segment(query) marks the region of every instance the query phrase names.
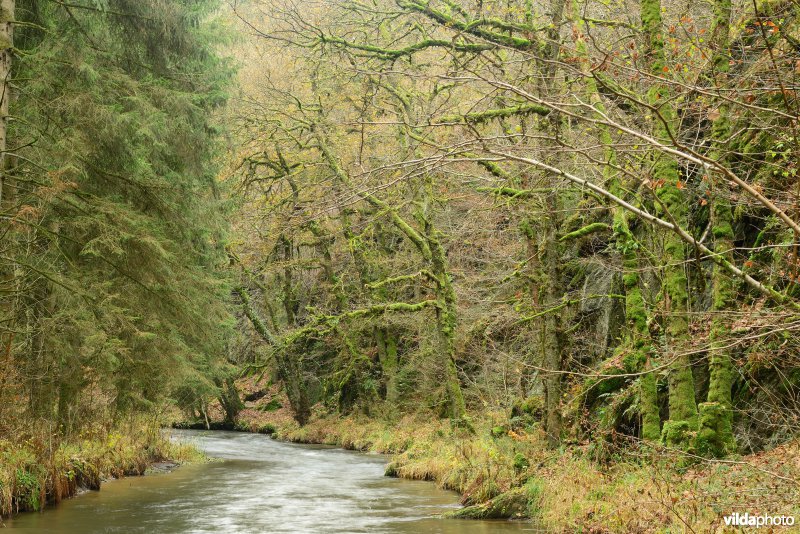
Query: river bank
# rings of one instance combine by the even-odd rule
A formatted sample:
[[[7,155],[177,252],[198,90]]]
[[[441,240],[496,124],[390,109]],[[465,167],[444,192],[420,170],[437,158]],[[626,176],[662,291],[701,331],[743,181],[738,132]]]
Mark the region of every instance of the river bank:
[[[110,432],[101,428],[84,432],[81,436],[56,443],[52,435],[32,432],[12,439],[0,439],[0,518],[21,512],[41,510],[48,505],[56,504],[85,490],[99,490],[103,481],[108,479],[143,475],[150,469],[161,471],[168,470],[184,462],[201,460],[204,456],[190,445],[175,443],[162,433],[156,422],[136,419],[118,426]]]
[[[393,455],[386,474],[409,479],[427,480],[460,493],[465,507],[450,514],[456,517],[532,519],[558,532],[705,532],[725,532],[724,517],[732,512],[800,517],[800,488],[796,475],[800,468],[800,442],[795,440],[767,452],[721,461],[705,461],[663,448],[644,447],[627,441],[577,442],[553,451],[547,448],[543,434],[533,425],[526,425],[524,412],[514,417],[496,410],[472,415],[470,429],[423,415],[398,417],[387,414],[333,416],[318,407],[309,423],[301,428],[294,422],[280,393],[274,388],[259,389],[252,384],[245,386],[247,402],[234,427],[239,430],[272,434],[276,439],[293,442],[323,444]]]

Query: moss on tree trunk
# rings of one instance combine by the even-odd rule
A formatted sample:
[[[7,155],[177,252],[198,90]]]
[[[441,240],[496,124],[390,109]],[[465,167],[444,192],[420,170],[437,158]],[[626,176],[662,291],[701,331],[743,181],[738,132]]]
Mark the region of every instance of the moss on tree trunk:
[[[650,358],[654,348],[649,341],[648,313],[640,286],[638,243],[629,226],[627,212],[619,206],[612,206],[611,211],[612,223],[610,228],[613,232],[616,248],[621,252],[623,265],[623,284],[625,291],[625,316],[627,328],[624,338],[618,347],[615,356],[622,351],[630,353],[627,371],[650,370]],[[601,97],[592,69],[586,41],[586,23],[581,15],[579,2],[572,0],[570,13],[576,44],[576,55],[582,59],[580,63],[585,82],[588,100],[601,119],[606,113],[606,107]],[[652,372],[642,376],[639,381],[639,410],[641,418],[641,435],[643,439],[654,441],[660,439],[660,419],[656,377]],[[603,175],[610,191],[621,198],[627,197],[627,190],[621,183],[617,167],[617,155],[612,136],[607,126],[601,124],[599,139],[603,147],[604,160]],[[577,232],[582,232],[592,228],[603,229],[595,223]]]
[[[686,429],[695,429],[697,424],[697,410],[693,375],[688,355],[681,351],[680,344],[688,338],[688,281],[685,269],[686,254],[684,242],[677,233],[669,232],[664,239],[665,268],[662,277],[663,312],[665,317],[667,349],[672,362],[669,372],[669,420],[664,429],[664,435],[670,445],[685,448],[689,446],[690,433]],[[662,215],[682,227],[686,227],[687,211],[687,200],[683,196],[677,161],[671,156],[653,151],[653,161],[652,182],[656,189],[658,208]],[[660,0],[643,0],[641,4],[641,17],[650,69],[654,76],[663,76],[668,70],[665,59],[662,23],[662,9]],[[664,86],[655,86],[648,93],[648,102],[656,109],[659,117],[653,117],[653,136],[663,143],[670,144],[673,127],[677,124],[675,109]]]
[[[735,305],[736,290],[734,281],[719,265],[714,265],[712,274],[713,316],[710,335],[710,375],[707,402],[699,406],[699,428],[694,447],[700,454],[710,456],[723,456],[735,450],[736,446],[732,428],[733,412],[731,393],[734,380],[734,372],[730,349],[726,347],[725,338],[729,330],[723,313]],[[729,191],[724,181],[717,184],[716,194],[713,199],[711,212],[715,250],[724,255],[728,261],[733,262],[734,237],[733,226],[733,215],[729,199]],[[715,17],[712,39],[715,52],[712,58],[713,81],[720,86],[725,83],[729,67],[729,58],[727,54],[730,29],[731,0],[715,0]],[[712,126],[713,151],[711,155],[715,160],[723,156],[719,146],[730,136],[729,105],[723,101],[718,108],[719,114]]]

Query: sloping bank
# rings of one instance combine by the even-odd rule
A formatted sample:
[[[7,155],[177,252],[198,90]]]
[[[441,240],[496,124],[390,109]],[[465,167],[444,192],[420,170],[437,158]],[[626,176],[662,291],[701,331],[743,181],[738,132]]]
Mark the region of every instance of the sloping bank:
[[[99,431],[95,434],[85,433],[78,439],[54,443],[52,437],[44,434],[12,439],[0,439],[0,517],[6,517],[19,512],[40,510],[50,504],[55,504],[84,490],[100,490],[102,480],[127,476],[143,475],[154,464],[166,462],[171,466],[187,461],[201,460],[204,456],[192,446],[173,443],[165,436],[154,422],[134,421],[118,427],[112,432]]]
[[[794,516],[800,521],[800,487],[796,478],[800,468],[800,442],[794,441],[769,452],[724,462],[694,463],[667,450],[639,447],[628,442],[571,443],[556,451],[546,449],[544,438],[526,419],[524,409],[512,414],[489,412],[472,415],[471,428],[454,427],[446,420],[408,416],[391,420],[356,415],[341,417],[316,412],[309,423],[301,428],[292,419],[278,393],[271,391],[249,401],[234,427],[238,430],[267,433],[281,440],[302,443],[328,444],[352,450],[369,451],[393,455],[386,475],[428,481],[460,493],[465,507],[452,514],[457,517],[483,519],[493,518],[532,519],[556,532],[723,532],[724,516],[732,512]]]

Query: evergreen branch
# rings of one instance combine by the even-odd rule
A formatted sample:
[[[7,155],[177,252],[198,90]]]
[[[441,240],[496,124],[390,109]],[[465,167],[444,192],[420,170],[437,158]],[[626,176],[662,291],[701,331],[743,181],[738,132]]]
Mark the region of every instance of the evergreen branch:
[[[158,22],[154,17],[146,17],[139,15],[101,8],[96,7],[65,2],[61,0],[48,0],[63,7],[69,9],[69,8],[85,10],[110,15],[129,18],[154,22]]]

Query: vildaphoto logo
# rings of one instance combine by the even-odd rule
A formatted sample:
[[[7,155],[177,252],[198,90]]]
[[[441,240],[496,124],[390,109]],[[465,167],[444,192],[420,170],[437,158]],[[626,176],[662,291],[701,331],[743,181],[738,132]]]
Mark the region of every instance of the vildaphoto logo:
[[[766,526],[793,526],[795,523],[795,518],[792,516],[774,515],[776,516],[764,515],[752,515],[746,512],[743,515],[737,512],[732,514],[728,515],[723,518],[726,526],[748,526],[758,528]]]

